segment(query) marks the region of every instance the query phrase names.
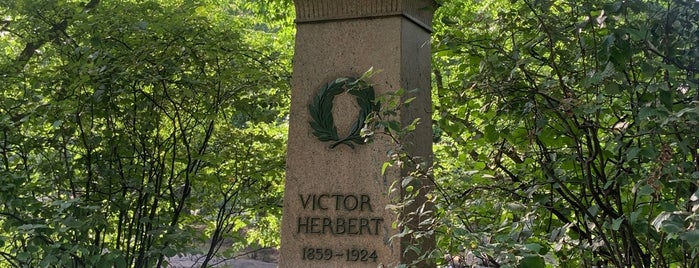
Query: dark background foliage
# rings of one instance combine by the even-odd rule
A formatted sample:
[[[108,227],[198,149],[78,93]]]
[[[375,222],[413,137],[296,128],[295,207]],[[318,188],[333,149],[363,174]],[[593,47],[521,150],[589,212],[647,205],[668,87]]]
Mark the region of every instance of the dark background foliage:
[[[0,0],[0,226],[0,267],[161,267],[175,254],[201,254],[203,268],[216,256],[232,257],[245,247],[278,246],[291,56],[293,52],[293,9],[290,1],[20,1]],[[505,267],[590,267],[595,265],[649,267],[699,267],[699,234],[697,223],[699,164],[699,2],[686,0],[593,1],[515,0],[463,1],[439,1],[433,38],[435,166],[417,175],[433,178],[435,210],[432,228],[439,244],[430,257],[440,263],[444,253],[461,255],[472,264]],[[395,130],[410,130],[389,124]]]

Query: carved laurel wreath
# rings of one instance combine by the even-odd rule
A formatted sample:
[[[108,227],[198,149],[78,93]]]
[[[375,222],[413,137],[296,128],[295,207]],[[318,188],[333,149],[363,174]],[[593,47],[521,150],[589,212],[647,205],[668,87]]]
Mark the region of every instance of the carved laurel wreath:
[[[324,85],[316,95],[309,107],[312,120],[309,122],[313,130],[313,134],[321,141],[334,141],[329,148],[334,148],[340,144],[344,144],[354,149],[354,144],[365,144],[364,138],[360,134],[362,127],[363,129],[365,119],[370,113],[376,110],[376,105],[374,103],[375,95],[373,87],[364,81],[360,79],[349,77],[341,77]],[[334,96],[346,92],[356,97],[356,101],[360,108],[358,116],[347,137],[340,138],[337,133],[337,128],[335,127],[332,112]]]

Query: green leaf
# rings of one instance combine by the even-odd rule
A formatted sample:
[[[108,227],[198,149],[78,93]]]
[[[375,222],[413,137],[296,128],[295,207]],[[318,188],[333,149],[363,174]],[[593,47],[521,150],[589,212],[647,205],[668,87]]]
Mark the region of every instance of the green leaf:
[[[387,124],[388,128],[392,131],[399,132],[401,130],[400,123],[396,121],[388,121]]]
[[[638,115],[638,119],[639,121],[648,120],[648,119],[657,115],[657,109],[656,109],[652,107],[644,107],[642,108],[641,108]]]
[[[653,187],[649,185],[644,185],[640,187],[636,193],[640,196],[646,196],[650,195],[655,192],[654,191]]]
[[[40,267],[54,267],[55,264],[59,261],[57,257],[53,255],[48,255],[43,259],[41,261]]]
[[[679,234],[680,239],[684,240],[688,243],[690,247],[695,248],[699,247],[699,230],[695,229],[690,231],[689,231]]]
[[[668,90],[661,90],[659,93],[659,99],[662,104],[663,104],[665,108],[671,111],[672,111],[673,107],[673,95],[672,91]]]
[[[536,243],[529,243],[524,245],[528,250],[535,253],[539,253],[543,248],[540,244]]]
[[[635,147],[630,147],[632,148],[628,148],[626,152],[626,158],[629,162],[630,161],[634,159],[635,159],[641,150],[641,148]]]
[[[496,129],[494,125],[486,125],[484,129],[484,135],[487,141],[490,142],[496,142],[499,138],[499,134]]]
[[[545,268],[546,266],[544,259],[540,256],[536,255],[528,255],[523,258],[519,263],[517,267],[520,268]]]
[[[162,254],[167,257],[171,257],[176,255],[177,253],[177,251],[171,247],[167,247],[162,250]]]
[[[671,233],[677,233],[681,232],[684,228],[681,219],[672,212],[663,211],[652,221],[652,225],[657,229],[655,230]]]
[[[636,209],[638,210],[632,212],[629,217],[629,222],[632,224],[636,223],[638,221],[642,219],[639,216],[644,212],[640,209]]]
[[[613,220],[612,225],[612,230],[617,231],[618,231],[620,227],[623,222],[624,218],[624,216],[622,216],[618,218]]]
[[[392,166],[393,165],[389,162],[384,162],[381,169],[381,174],[382,176],[386,174],[385,173],[388,167]]]
[[[684,230],[684,226],[681,224],[673,221],[667,220],[663,222],[660,229],[666,232],[674,234],[675,233],[679,233]]]
[[[16,256],[17,260],[24,262],[28,261],[31,257],[31,255],[27,252],[21,251],[23,252],[19,252]]]

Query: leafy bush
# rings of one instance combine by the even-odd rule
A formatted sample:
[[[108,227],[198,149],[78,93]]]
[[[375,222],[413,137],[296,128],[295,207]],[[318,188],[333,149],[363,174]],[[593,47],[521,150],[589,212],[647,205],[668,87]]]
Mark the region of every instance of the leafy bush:
[[[253,16],[254,10],[235,1],[203,3],[160,1],[94,1],[84,4],[76,1],[0,1],[0,12],[4,16],[0,25],[0,97],[0,221],[3,231],[0,235],[0,267],[160,267],[166,264],[167,258],[179,253],[207,253],[203,266],[218,252],[224,240],[232,242],[231,251],[246,245],[277,245],[277,227],[281,213],[278,204],[281,197],[288,85],[288,55],[280,53],[274,36],[288,34]]]
[[[567,267],[606,265],[618,267],[696,267],[699,263],[699,232],[696,228],[699,172],[699,43],[699,1],[496,1],[482,2],[444,1],[438,11],[435,56],[435,119],[437,131],[443,134],[437,148],[436,182],[445,189],[443,202],[437,204],[440,221],[438,247],[450,252],[471,252],[486,262],[503,267],[542,267],[546,264]]]

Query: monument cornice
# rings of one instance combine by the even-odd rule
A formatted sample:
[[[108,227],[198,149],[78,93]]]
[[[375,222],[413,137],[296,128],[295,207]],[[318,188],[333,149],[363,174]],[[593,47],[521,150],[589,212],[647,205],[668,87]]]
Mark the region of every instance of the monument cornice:
[[[377,17],[398,16],[403,16],[430,32],[432,31],[432,19],[436,3],[432,0],[294,0],[296,11],[296,22],[301,23],[318,22],[322,21]]]

